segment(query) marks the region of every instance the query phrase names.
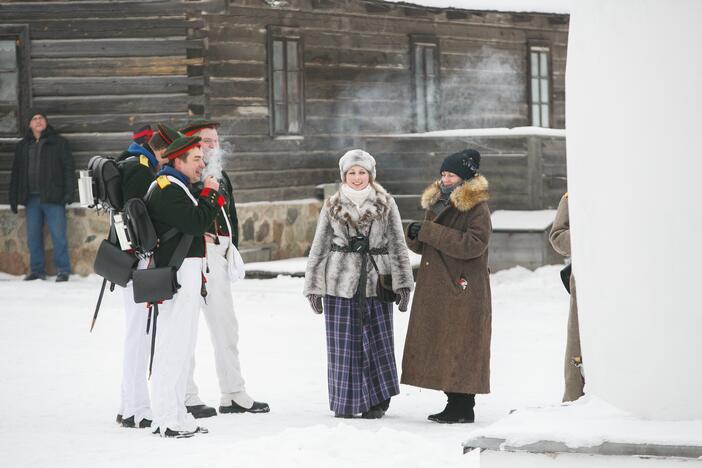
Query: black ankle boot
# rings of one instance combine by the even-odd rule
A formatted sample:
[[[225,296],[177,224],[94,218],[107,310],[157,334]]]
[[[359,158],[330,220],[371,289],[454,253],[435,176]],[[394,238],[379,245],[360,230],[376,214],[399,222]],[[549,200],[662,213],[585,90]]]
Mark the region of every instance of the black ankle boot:
[[[474,404],[475,406],[474,394],[466,394],[446,392],[448,401],[444,410],[440,413],[430,415],[428,419],[435,422],[448,424],[459,423],[474,423]]]

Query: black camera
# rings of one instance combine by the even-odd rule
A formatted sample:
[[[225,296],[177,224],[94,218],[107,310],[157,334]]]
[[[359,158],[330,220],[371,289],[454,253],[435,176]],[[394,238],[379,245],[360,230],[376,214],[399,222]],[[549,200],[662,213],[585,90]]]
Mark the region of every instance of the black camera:
[[[361,234],[354,236],[349,239],[349,247],[352,252],[361,253],[367,253],[369,249],[369,240],[367,236]]]

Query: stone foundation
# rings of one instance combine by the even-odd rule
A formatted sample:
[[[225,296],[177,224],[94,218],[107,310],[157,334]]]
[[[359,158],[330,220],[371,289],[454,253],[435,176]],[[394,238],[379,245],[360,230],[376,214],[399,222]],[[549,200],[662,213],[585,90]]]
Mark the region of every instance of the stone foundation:
[[[240,249],[252,252],[266,250],[271,259],[282,259],[307,255],[313,238],[322,203],[314,199],[306,199],[280,202],[260,202],[237,205],[240,234]],[[98,214],[93,210],[86,209],[76,205],[72,205],[67,208],[68,239],[72,270],[74,274],[87,275],[92,273],[95,254],[100,243],[107,235],[109,224],[108,216],[104,213]],[[22,275],[29,271],[29,256],[26,235],[26,216],[22,206],[17,215],[13,214],[7,205],[0,205],[0,271],[15,275]],[[45,255],[47,274],[56,274],[52,258],[53,249],[48,231],[45,227]]]

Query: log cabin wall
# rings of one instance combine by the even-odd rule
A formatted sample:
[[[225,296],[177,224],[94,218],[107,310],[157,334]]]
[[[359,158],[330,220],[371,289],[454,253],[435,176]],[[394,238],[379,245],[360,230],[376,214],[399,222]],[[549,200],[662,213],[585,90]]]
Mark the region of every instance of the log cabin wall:
[[[77,168],[85,167],[90,156],[97,154],[117,155],[129,145],[133,126],[141,122],[169,122],[178,126],[192,116],[202,115],[204,111],[203,40],[201,11],[223,11],[225,0],[185,1],[161,0],[122,1],[62,1],[0,2],[0,39],[9,37],[13,28],[25,28],[28,34],[21,39],[30,44],[18,43],[18,63],[26,69],[26,80],[20,80],[20,94],[30,97],[20,110],[19,120],[24,123],[29,103],[48,113],[50,124],[69,140],[75,157]],[[0,203],[7,203],[7,192],[14,149],[19,133],[11,134],[4,132],[0,138]]]
[[[405,133],[420,130],[530,126],[530,46],[547,47],[550,88],[549,127],[565,128],[565,67],[568,15],[507,13],[437,9],[369,0],[229,0],[225,13],[203,14],[207,39],[205,73],[207,81],[206,112],[223,124],[220,132],[229,143],[230,155],[225,166],[237,187],[240,202],[310,197],[316,184],[338,180],[337,159],[343,151],[366,143],[369,136]],[[275,135],[272,121],[271,38],[288,36],[301,45],[304,108],[302,130],[293,135]],[[421,66],[435,65],[436,101],[432,121],[417,129],[416,83],[419,58],[413,53],[421,43],[432,47],[433,61],[425,58]],[[399,171],[381,171],[380,182],[390,185],[396,193],[410,193],[426,183],[426,164],[420,161]],[[419,161],[433,151],[425,145],[406,145],[384,137],[385,147],[376,140],[373,148],[380,154],[379,167],[387,160],[392,168],[400,150],[414,153]],[[556,192],[564,186],[565,147],[560,144],[558,152],[546,166],[558,168]],[[528,207],[528,201],[518,200],[511,204],[506,193],[504,207]],[[504,160],[505,171],[519,171]]]
[[[338,179],[337,160],[342,151],[367,142],[368,137],[425,130],[519,126],[530,125],[530,46],[547,47],[551,127],[564,128],[564,80],[568,15],[507,13],[430,8],[368,0],[122,0],[118,1],[41,1],[19,2],[0,1],[0,35],[24,27],[18,62],[27,80],[20,80],[23,113],[31,102],[47,111],[51,122],[70,142],[79,168],[94,154],[116,155],[130,143],[130,131],[135,123],[166,121],[178,126],[193,116],[204,115],[222,121],[221,134],[229,151],[225,167],[231,175],[239,202],[304,198],[313,196],[315,185]],[[277,135],[272,121],[271,38],[291,38],[299,44],[301,131]],[[18,135],[0,135],[0,203],[6,203],[13,149]],[[384,171],[380,183],[388,183],[398,193],[409,193],[424,182],[426,167],[413,176],[406,171]],[[412,153],[421,167],[422,154],[432,153],[421,145],[375,143],[381,168],[385,154],[399,156]],[[417,79],[436,85],[435,104],[423,110],[424,128],[418,126]],[[543,167],[555,168],[556,192],[564,185],[564,149],[560,143]]]

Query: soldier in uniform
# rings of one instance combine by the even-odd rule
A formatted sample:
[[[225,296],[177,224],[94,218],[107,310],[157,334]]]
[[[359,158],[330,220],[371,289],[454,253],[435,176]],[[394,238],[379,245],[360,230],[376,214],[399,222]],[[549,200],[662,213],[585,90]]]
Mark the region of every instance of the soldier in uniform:
[[[205,274],[209,288],[209,294],[203,306],[203,312],[210,334],[215,356],[216,367],[221,394],[219,413],[268,413],[270,409],[268,403],[255,401],[248,395],[242,375],[238,350],[238,323],[234,310],[231,288],[231,282],[238,279],[239,274],[233,268],[233,251],[238,245],[238,221],[231,181],[224,170],[214,176],[219,179],[222,194],[225,199],[225,204],[204,236],[207,242],[207,270]],[[219,123],[203,120],[194,121],[180,131],[185,135],[195,135],[201,137],[206,162],[211,170],[215,158],[222,155],[216,152],[221,152],[217,130]],[[195,362],[193,358],[190,369],[186,401],[187,409],[198,419],[217,415],[215,409],[206,405],[200,400],[194,378]]]
[[[180,286],[172,299],[163,302],[160,308],[156,335],[152,378],[152,408],[156,433],[166,437],[189,437],[198,432],[208,432],[203,428],[198,427],[192,415],[186,412],[185,395],[190,363],[195,347],[198,314],[203,298],[207,294],[204,277],[206,248],[204,236],[224,202],[224,197],[218,193],[219,183],[212,177],[205,179],[202,190],[195,194],[191,193],[192,183],[198,181],[205,166],[199,137],[181,137],[169,145],[164,155],[170,161],[159,172],[146,197],[149,214],[159,238],[174,227],[179,233],[162,242],[154,253],[152,260],[157,268],[168,266],[183,235],[190,234],[193,238],[185,258],[177,273],[177,282]]]
[[[120,409],[117,416],[117,423],[128,428],[145,428],[151,426],[152,418],[147,381],[147,372],[149,352],[150,334],[146,333],[148,316],[144,304],[134,303],[131,281],[123,290],[123,298],[125,310],[125,335],[123,355],[123,370]],[[159,124],[155,133],[150,126],[139,127],[135,132],[132,143],[119,159],[123,196],[125,201],[134,198],[144,198],[159,169],[168,161],[163,155],[167,148],[180,134],[172,128]],[[142,259],[138,268],[145,268],[147,263]]]

